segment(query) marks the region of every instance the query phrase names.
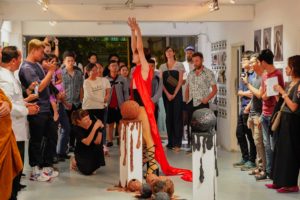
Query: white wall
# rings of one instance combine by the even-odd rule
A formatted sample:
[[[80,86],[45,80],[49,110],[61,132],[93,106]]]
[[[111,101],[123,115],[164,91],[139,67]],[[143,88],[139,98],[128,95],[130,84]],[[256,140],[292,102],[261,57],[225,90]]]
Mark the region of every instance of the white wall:
[[[3,21],[1,28],[1,36],[0,41],[2,46],[3,42],[5,43],[9,43],[11,39],[10,37],[11,29],[12,29],[11,22],[9,21]]]

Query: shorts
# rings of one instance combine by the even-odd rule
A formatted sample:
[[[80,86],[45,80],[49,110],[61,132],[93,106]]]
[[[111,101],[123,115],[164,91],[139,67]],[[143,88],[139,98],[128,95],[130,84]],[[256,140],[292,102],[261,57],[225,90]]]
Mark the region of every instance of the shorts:
[[[119,108],[114,108],[108,107],[107,120],[106,124],[107,122],[107,124],[116,123],[114,122],[118,123],[119,123],[119,122],[122,118],[121,113]]]

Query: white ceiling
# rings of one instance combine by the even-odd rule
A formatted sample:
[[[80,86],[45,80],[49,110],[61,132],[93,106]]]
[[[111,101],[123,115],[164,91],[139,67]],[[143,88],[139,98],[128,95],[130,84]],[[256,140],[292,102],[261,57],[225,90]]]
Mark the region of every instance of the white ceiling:
[[[124,3],[128,0],[49,0],[50,4],[72,4],[93,5],[99,5],[118,4],[126,4]],[[207,2],[207,0],[135,0],[134,2],[137,4],[141,4],[160,5],[198,5],[204,2]],[[236,0],[236,5],[253,5],[263,0]],[[0,0],[0,2],[19,3],[25,3],[23,2],[32,3],[36,3],[37,0]],[[221,4],[230,4],[230,0],[219,0],[220,5]]]

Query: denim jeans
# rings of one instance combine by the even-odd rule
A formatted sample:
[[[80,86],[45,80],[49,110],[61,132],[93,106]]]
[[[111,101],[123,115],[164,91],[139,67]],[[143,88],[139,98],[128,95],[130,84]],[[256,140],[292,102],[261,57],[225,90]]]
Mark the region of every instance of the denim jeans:
[[[270,126],[270,122],[271,116],[264,116],[262,113],[261,117],[261,121],[263,137],[263,141],[265,149],[266,159],[266,171],[269,175],[271,172],[273,158],[274,142],[273,136],[272,138],[271,136],[269,126]]]
[[[60,103],[58,113],[59,111],[59,122],[61,126],[61,127],[58,138],[57,147],[57,154],[64,155],[67,153],[69,140],[70,138],[70,131],[71,129],[67,113],[63,105],[63,104]]]

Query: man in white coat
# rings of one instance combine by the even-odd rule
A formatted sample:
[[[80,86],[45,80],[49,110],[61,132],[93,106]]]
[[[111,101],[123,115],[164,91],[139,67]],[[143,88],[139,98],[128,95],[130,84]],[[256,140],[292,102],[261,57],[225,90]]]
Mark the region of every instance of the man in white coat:
[[[2,60],[0,68],[0,88],[4,91],[6,95],[10,100],[12,104],[11,116],[12,120],[12,127],[16,138],[17,144],[24,164],[24,158],[25,142],[28,138],[27,115],[36,115],[39,111],[39,107],[35,104],[24,102],[27,101],[31,101],[37,98],[38,96],[34,94],[29,95],[24,101],[22,93],[22,88],[20,82],[14,77],[14,72],[18,70],[21,63],[21,52],[14,46],[10,46],[2,48]],[[16,198],[17,192],[21,186],[20,182],[21,174],[15,178],[13,185],[13,190],[12,199]]]

